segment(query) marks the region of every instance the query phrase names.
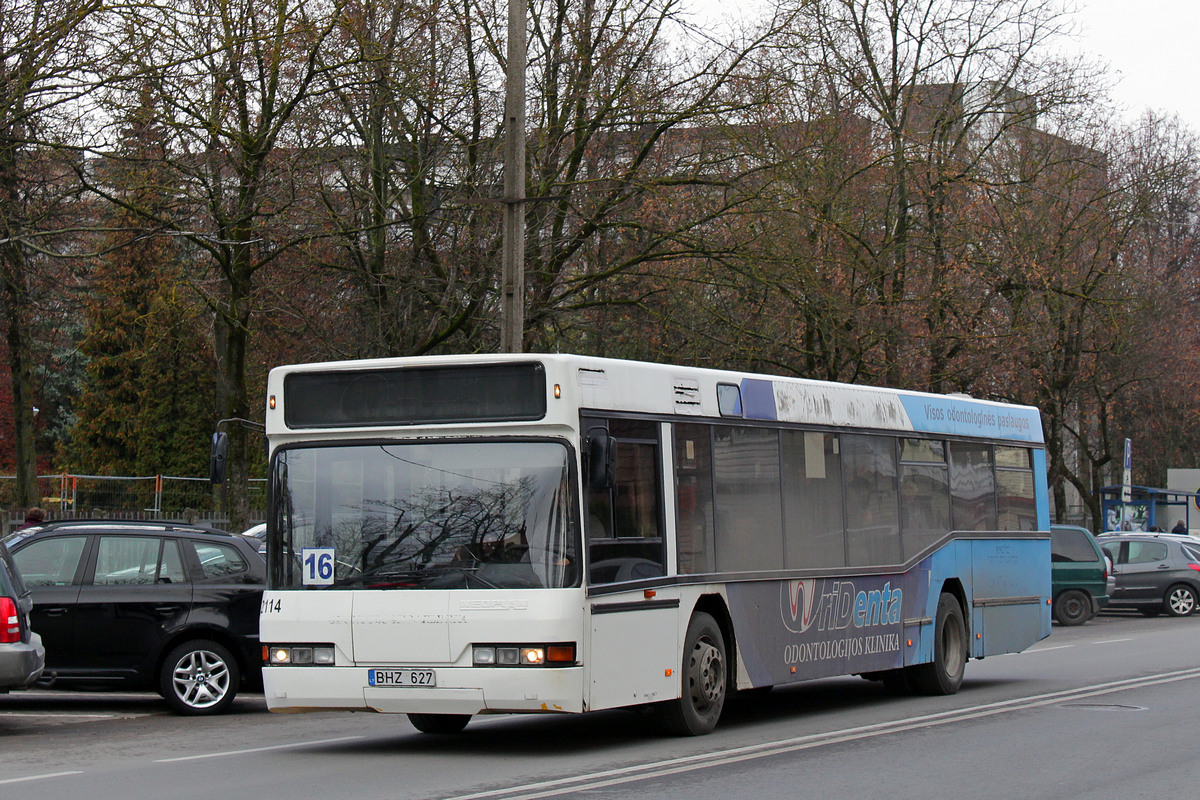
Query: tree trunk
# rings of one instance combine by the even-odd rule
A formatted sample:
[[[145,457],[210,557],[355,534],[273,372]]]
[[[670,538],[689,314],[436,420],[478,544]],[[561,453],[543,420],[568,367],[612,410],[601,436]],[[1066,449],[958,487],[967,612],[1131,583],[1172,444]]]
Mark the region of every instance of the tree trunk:
[[[5,260],[9,262],[4,287],[8,326],[7,333],[8,363],[12,380],[16,473],[16,503],[25,510],[40,503],[40,493],[37,482],[36,456],[34,438],[34,400],[30,326],[31,315],[26,292],[12,280],[13,273],[24,274],[22,269],[12,266],[10,254]]]

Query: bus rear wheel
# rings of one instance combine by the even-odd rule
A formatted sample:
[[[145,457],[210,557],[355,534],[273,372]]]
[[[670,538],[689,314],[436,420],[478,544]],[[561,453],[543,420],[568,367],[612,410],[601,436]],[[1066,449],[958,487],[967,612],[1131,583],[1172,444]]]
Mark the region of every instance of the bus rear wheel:
[[[462,731],[471,719],[471,714],[442,714],[410,713],[406,714],[411,724],[420,732],[430,734],[454,734]]]
[[[678,735],[693,736],[710,733],[716,726],[722,712],[728,690],[728,679],[726,645],[721,629],[713,617],[707,613],[697,612],[689,622],[682,659],[681,696],[678,700],[666,702],[661,708],[664,725],[670,732]]]
[[[911,666],[909,676],[912,689],[917,693],[927,695],[950,695],[957,692],[963,680],[968,651],[966,628],[962,610],[956,597],[949,593],[941,593],[939,600],[934,630],[934,653],[932,662]]]

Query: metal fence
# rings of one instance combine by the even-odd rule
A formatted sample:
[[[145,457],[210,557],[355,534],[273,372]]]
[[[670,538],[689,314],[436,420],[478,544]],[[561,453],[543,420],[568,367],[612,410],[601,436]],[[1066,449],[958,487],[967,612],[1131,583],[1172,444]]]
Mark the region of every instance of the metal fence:
[[[157,519],[216,524],[228,520],[221,504],[220,490],[214,490],[208,479],[173,476],[103,476],[63,473],[38,476],[40,504],[49,519],[100,518],[119,519]],[[16,482],[14,476],[0,476],[0,508],[6,508],[9,521],[19,525],[23,520],[25,509],[15,508]],[[265,519],[266,479],[251,479],[249,488],[251,519]]]

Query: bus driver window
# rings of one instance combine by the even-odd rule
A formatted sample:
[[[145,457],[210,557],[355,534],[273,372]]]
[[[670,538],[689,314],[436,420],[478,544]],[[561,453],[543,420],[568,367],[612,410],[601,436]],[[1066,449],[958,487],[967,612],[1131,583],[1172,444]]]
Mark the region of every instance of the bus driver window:
[[[589,581],[594,584],[620,582],[660,576],[666,572],[661,524],[659,437],[657,423],[643,420],[609,419],[606,424],[617,448],[613,487],[607,489],[589,488],[585,499],[586,533],[589,543]]]

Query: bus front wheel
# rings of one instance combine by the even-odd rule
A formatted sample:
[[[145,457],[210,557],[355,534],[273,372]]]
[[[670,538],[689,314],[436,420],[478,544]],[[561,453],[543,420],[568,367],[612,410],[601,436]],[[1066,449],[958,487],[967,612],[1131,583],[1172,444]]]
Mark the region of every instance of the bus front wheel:
[[[960,687],[963,679],[968,652],[967,634],[962,609],[956,597],[949,593],[941,593],[939,600],[934,630],[934,653],[932,662],[911,666],[909,675],[912,688],[918,693],[928,695],[950,695],[956,693]]]
[[[691,736],[707,734],[715,728],[722,712],[728,689],[727,655],[724,637],[715,619],[707,613],[697,612],[689,622],[682,659],[681,696],[678,700],[666,702],[661,708],[664,725],[672,734]]]
[[[410,722],[419,732],[430,734],[454,734],[463,730],[471,719],[471,714],[444,714],[410,713],[407,715]]]

